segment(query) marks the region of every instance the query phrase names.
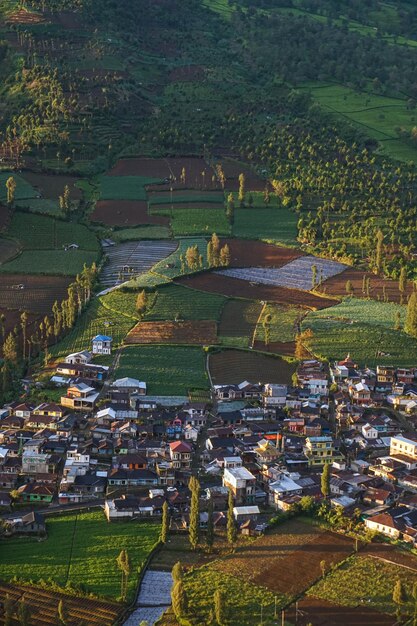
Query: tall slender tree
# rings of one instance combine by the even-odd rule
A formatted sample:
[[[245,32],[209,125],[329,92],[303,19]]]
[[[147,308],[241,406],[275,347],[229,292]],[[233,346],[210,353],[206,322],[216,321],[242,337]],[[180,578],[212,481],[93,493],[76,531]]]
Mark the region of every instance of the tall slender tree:
[[[200,526],[199,528],[200,518],[199,496],[200,486],[199,481],[194,477],[192,477],[191,486],[190,485],[191,493],[190,517],[189,520],[189,538],[190,544],[193,550],[196,550],[199,542],[200,532]]]
[[[211,551],[214,541],[214,521],[213,517],[214,513],[213,508],[213,500],[211,497],[208,502],[208,513],[207,524],[206,539],[206,543]]]
[[[227,523],[227,538],[229,543],[233,545],[236,543],[237,537],[237,529],[234,517],[233,509],[234,507],[234,502],[233,493],[231,489],[229,489],[228,500]]]
[[[161,542],[166,543],[168,537],[170,520],[169,519],[169,512],[168,505],[167,501],[165,501],[162,508],[162,518],[161,531],[160,538]]]

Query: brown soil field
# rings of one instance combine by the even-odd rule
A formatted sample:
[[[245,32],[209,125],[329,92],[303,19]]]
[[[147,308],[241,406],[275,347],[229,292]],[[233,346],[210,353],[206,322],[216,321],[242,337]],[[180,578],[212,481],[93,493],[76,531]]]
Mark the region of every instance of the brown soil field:
[[[153,215],[148,215],[148,207],[146,201],[114,200],[101,200],[96,202],[95,209],[89,218],[93,221],[100,222],[112,226],[132,226],[146,224],[150,224],[169,225],[169,218],[161,216]]]
[[[172,82],[196,82],[201,80],[204,76],[204,69],[202,66],[194,65],[188,65],[186,66],[178,67],[174,69],[170,72],[169,79]]]
[[[219,325],[219,336],[236,337],[247,336],[249,343],[253,336],[257,322],[263,307],[259,302],[244,302],[236,300],[227,300],[223,308]]]
[[[32,312],[38,314],[49,314],[56,299],[60,303],[67,295],[67,289],[72,279],[68,277],[33,275],[4,274],[1,278],[0,285],[0,307],[6,309],[12,309],[22,311]],[[14,289],[13,286],[24,285],[24,289]]]
[[[247,191],[263,191],[268,183],[268,181],[257,175],[248,165],[240,163],[236,161],[230,161],[226,159],[221,159],[217,162],[221,163],[226,179],[225,187],[225,191],[239,191],[239,176],[242,172],[245,176],[245,187]]]
[[[14,242],[10,240],[6,239],[0,238],[0,264],[1,264],[12,258],[16,255],[19,250],[19,246]],[[1,284],[0,287],[1,289]]]
[[[30,626],[57,626],[57,608],[59,601],[63,600],[68,613],[68,619],[65,623],[69,626],[78,626],[81,622],[90,626],[111,626],[122,613],[123,605],[87,598],[72,596],[31,586],[22,586],[0,582],[0,600],[3,601],[8,593],[13,603],[18,603],[24,595],[25,601],[29,608],[30,620]],[[0,616],[0,623],[4,624],[4,618]],[[17,625],[17,620],[12,622]]]
[[[175,344],[210,345],[218,342],[217,335],[217,326],[215,321],[193,321],[188,321],[170,322],[166,321],[156,322],[140,322],[130,331],[125,340],[125,344],[158,344],[162,343]]]
[[[171,174],[178,180],[180,179],[183,167],[185,170],[185,181],[188,186],[192,186],[197,179],[199,186],[203,181],[201,173],[206,171],[205,182],[207,185],[211,185],[211,179],[213,172],[211,168],[202,157],[171,157],[166,159]]]
[[[252,284],[246,281],[208,272],[189,277],[183,277],[175,280],[176,284],[181,284],[198,290],[216,293],[229,297],[241,298],[253,300],[272,302],[285,305],[297,305],[306,309],[315,310],[327,308],[336,305],[339,301],[324,297],[321,297],[311,293],[282,287],[277,287],[269,285],[258,285]]]
[[[389,544],[373,543],[368,545],[365,549],[361,551],[361,556],[370,556],[375,558],[384,559],[399,565],[413,569],[417,572],[417,557],[410,553],[402,551]]]
[[[385,614],[380,613],[372,609],[360,606],[352,608],[333,604],[324,600],[309,597],[301,599],[298,603],[298,610],[296,615],[296,608],[293,604],[285,614],[286,622],[300,626],[307,626],[312,623],[316,626],[393,626],[397,623],[395,617]]]
[[[170,172],[165,159],[137,158],[126,158],[118,161],[115,165],[106,175],[111,176],[135,176],[152,177],[164,179],[169,176]]]
[[[57,200],[64,190],[65,185],[69,186],[71,200],[79,200],[82,196],[81,190],[76,187],[75,184],[79,179],[75,177],[62,175],[51,175],[32,172],[24,172],[23,177],[36,189],[37,189],[44,198]]]
[[[255,541],[237,549],[235,553],[225,557],[216,563],[216,568],[233,575],[239,572],[241,576],[252,583],[266,587],[275,593],[282,593],[289,596],[301,593],[315,582],[321,576],[320,561],[324,560],[335,564],[348,557],[354,550],[353,541],[298,520],[292,520],[275,528]]]
[[[182,204],[181,203],[165,204],[161,204],[153,205],[153,210],[171,210],[171,207],[175,212],[175,209],[199,209],[203,210],[218,209],[224,209],[224,205],[222,203],[206,202],[186,202]]]
[[[237,384],[245,380],[254,383],[260,382],[267,383],[290,384],[293,373],[296,367],[280,358],[249,351],[230,349],[226,349],[209,355],[209,364],[210,374],[214,384]]]
[[[285,356],[289,356],[293,357],[295,353],[295,349],[296,345],[295,342],[270,342],[267,346],[261,341],[258,340],[254,342],[253,347],[256,350],[264,351],[265,352],[269,352],[273,354],[277,354]]]
[[[32,13],[23,9],[21,9],[14,12],[7,16],[5,22],[10,24],[36,24],[40,23],[45,22],[45,18],[41,14]]]
[[[20,322],[21,311],[2,308],[0,308],[0,316],[4,316],[5,337],[17,327],[17,334],[18,342],[21,348],[23,342],[22,337],[21,320]],[[29,337],[38,331],[39,324],[43,319],[45,315],[28,312],[28,317],[26,334],[28,339]],[[0,355],[2,354],[1,345],[0,347]],[[51,344],[53,339],[51,338]]]
[[[175,189],[172,194],[172,199],[175,201],[177,197],[185,198],[182,205],[188,205],[188,197],[191,203],[195,203],[195,199],[196,195],[205,197],[209,203],[213,192],[217,192],[218,197],[218,190],[214,190],[206,187],[203,189],[199,189],[196,191],[195,189],[185,188],[181,190]],[[161,199],[161,204],[163,203],[170,206],[171,198],[171,193],[169,189],[158,188],[157,190],[152,190],[149,194],[150,203],[154,197],[155,198]],[[154,207],[159,205],[153,204]],[[198,202],[199,206],[202,203]]]
[[[258,241],[241,239],[225,238],[221,240],[221,245],[228,244],[230,249],[231,257],[230,267],[269,267],[278,268],[283,266],[295,259],[304,255],[301,252],[295,249],[268,244]]]
[[[400,302],[401,296],[398,287],[398,281],[383,278],[371,273],[352,268],[349,268],[341,273],[323,282],[321,288],[324,294],[346,296],[346,281],[351,281],[354,290],[353,295],[359,298],[367,298],[366,294],[363,294],[362,289],[364,275],[370,279],[370,298],[377,300],[379,296],[379,300],[384,301],[384,286],[386,295],[390,302]],[[404,296],[404,305],[407,298],[413,291],[412,281],[408,281],[406,292]]]

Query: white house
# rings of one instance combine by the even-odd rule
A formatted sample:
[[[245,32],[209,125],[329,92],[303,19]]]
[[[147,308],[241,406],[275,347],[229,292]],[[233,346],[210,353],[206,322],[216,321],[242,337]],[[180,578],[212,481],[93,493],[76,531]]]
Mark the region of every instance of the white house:
[[[369,424],[370,423],[365,423],[362,427],[361,431],[364,438],[368,440],[374,439],[378,439],[379,433],[377,429]]]
[[[133,378],[128,377],[124,377],[116,380],[112,383],[111,387],[118,390],[140,395],[146,395],[146,383]]]
[[[312,395],[327,396],[328,394],[328,381],[325,379],[310,379],[307,384],[309,390]]]
[[[65,357],[65,363],[72,364],[86,364],[90,363],[92,359],[92,355],[90,351],[84,350],[84,351],[72,353]]]
[[[113,340],[111,337],[103,335],[96,335],[92,340],[92,354],[108,355],[112,354],[111,353],[111,345]]]
[[[281,508],[280,505],[281,498],[285,496],[300,495],[302,494],[302,487],[297,482],[293,480],[289,474],[283,472],[279,475],[277,480],[269,484],[269,504],[277,509]]]
[[[286,385],[276,384],[271,384],[269,383],[264,385],[264,390],[263,403],[265,408],[272,407],[281,407],[285,406],[287,394],[288,389]]]

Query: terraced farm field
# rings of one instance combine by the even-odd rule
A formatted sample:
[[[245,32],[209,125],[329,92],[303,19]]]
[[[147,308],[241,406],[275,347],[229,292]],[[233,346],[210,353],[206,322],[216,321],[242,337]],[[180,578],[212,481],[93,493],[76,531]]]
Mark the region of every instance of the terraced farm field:
[[[160,179],[153,177],[127,176],[109,176],[105,175],[100,177],[100,200],[128,200],[145,201],[147,197],[145,186],[161,182]]]
[[[0,264],[4,263],[17,254],[19,250],[19,247],[17,243],[13,241],[8,239],[0,238]]]
[[[2,276],[0,283],[0,308],[14,309],[23,311],[30,311],[35,313],[44,314],[49,314],[56,299],[59,302],[67,296],[67,288],[72,279],[65,277],[55,277],[37,276],[25,274],[11,275],[6,274]]]
[[[222,344],[232,346],[246,348],[251,345],[257,323],[263,306],[258,302],[249,302],[234,300],[228,300],[223,308],[219,326],[219,338]]]
[[[310,291],[313,287],[313,278],[314,280],[314,285],[340,273],[346,269],[346,265],[332,261],[310,256],[306,256],[294,260],[279,268],[268,269],[257,267],[251,267],[243,269],[228,269],[216,271],[218,274],[254,283]],[[313,273],[313,268],[315,268],[315,276]]]
[[[105,287],[111,287],[126,281],[148,271],[154,265],[172,254],[178,246],[177,242],[165,240],[160,241],[152,241],[128,242],[105,248],[105,254],[109,258],[100,275],[100,282]]]
[[[152,307],[146,314],[146,319],[151,321],[181,319],[184,320],[219,320],[221,315],[222,309],[225,304],[226,299],[221,296],[186,288],[175,284],[171,284],[157,288],[156,298]]]
[[[231,232],[231,227],[226,217],[224,208],[213,208],[206,210],[202,207],[197,208],[180,208],[173,211],[170,223],[172,231],[174,236],[186,236],[205,235],[210,236],[215,231],[219,236],[224,235],[229,235]],[[172,214],[170,211],[164,211],[163,214],[167,216]],[[162,215],[162,211],[157,214]]]
[[[353,289],[353,295],[357,298],[368,298],[366,286],[364,287],[364,280],[369,282],[369,297],[375,300],[384,301],[385,296],[391,302],[401,302],[401,294],[398,287],[398,281],[383,278],[369,272],[365,272],[352,268],[348,268],[341,273],[324,281],[319,290],[326,294],[340,296],[346,295],[346,284],[349,280]],[[408,281],[403,298],[404,305],[406,303],[406,299],[411,293],[413,289],[412,281]]]
[[[3,539],[1,543],[2,558],[0,565],[0,577],[7,580],[17,576],[26,581],[53,580],[62,587],[69,581],[75,585],[84,585],[87,590],[99,596],[115,599],[120,595],[120,571],[117,566],[116,559],[122,547],[127,549],[132,563],[132,572],[128,582],[128,599],[133,598],[136,588],[138,568],[146,558],[158,539],[160,528],[158,523],[143,521],[137,523],[121,522],[116,525],[108,523],[101,509],[90,512],[69,513],[47,518],[47,540],[40,542],[31,537]]]
[[[292,375],[295,370],[295,365],[284,360],[279,357],[270,356],[253,351],[226,349],[209,355],[209,369],[213,384],[237,384],[243,381],[268,383],[287,384],[291,382]]]
[[[122,606],[114,603],[81,597],[76,597],[61,593],[46,590],[32,585],[25,586],[0,582],[0,601],[4,602],[7,594],[17,611],[19,601],[23,599],[29,609],[31,626],[55,626],[57,622],[57,608],[60,601],[64,603],[68,618],[65,623],[69,626],[78,626],[81,622],[93,626],[112,626],[122,611]]]
[[[147,202],[144,200],[140,201],[128,200],[100,200],[96,202],[95,208],[90,217],[91,221],[99,222],[111,226],[133,226],[145,224],[150,224],[165,225],[169,224],[169,218],[158,215],[149,215]]]
[[[115,375],[119,378],[125,376],[139,378],[147,383],[147,395],[177,396],[182,395],[187,395],[190,390],[197,389],[206,391],[209,387],[209,383],[205,365],[205,353],[201,348],[185,346],[129,346],[122,351],[119,364]]]
[[[129,333],[126,338],[125,343],[129,345],[136,344],[175,344],[198,345],[208,345],[217,343],[217,324],[213,321],[183,321],[171,322],[167,321],[153,322],[139,322]]]
[[[195,289],[212,293],[217,293],[229,297],[271,302],[283,305],[292,305],[314,310],[327,308],[337,304],[337,300],[319,296],[315,294],[299,290],[269,285],[255,284],[248,281],[235,278],[212,272],[191,276],[185,276],[175,279],[176,284],[187,286]]]
[[[253,267],[281,267],[303,255],[301,252],[295,249],[269,244],[254,240],[238,239],[231,238],[229,239],[221,238],[221,246],[226,244],[229,246],[231,258],[230,265],[231,268],[238,267],[244,268]]]

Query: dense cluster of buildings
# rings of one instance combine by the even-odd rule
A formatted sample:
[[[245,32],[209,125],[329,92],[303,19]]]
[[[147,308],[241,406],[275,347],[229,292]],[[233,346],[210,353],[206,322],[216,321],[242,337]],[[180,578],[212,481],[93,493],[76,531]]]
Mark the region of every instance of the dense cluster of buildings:
[[[111,338],[99,335],[94,340],[94,350],[71,354],[58,364],[52,382],[63,389],[60,402],[14,401],[0,410],[0,506],[9,511],[12,502],[33,504],[100,502],[108,520],[160,515],[164,501],[168,500],[174,526],[187,529],[190,498],[188,483],[191,473],[198,474],[202,487],[201,526],[207,523],[207,504],[212,498],[216,526],[226,525],[227,496],[232,490],[236,516],[243,532],[255,532],[274,510],[287,511],[307,495],[317,502],[323,499],[320,477],[324,464],[330,464],[330,504],[348,514],[359,509],[366,528],[414,542],[417,535],[417,400],[416,370],[378,366],[375,371],[358,368],[350,357],[330,366],[315,359],[302,361],[297,368],[297,385],[249,383],[217,385],[212,388],[213,401],[209,404],[147,395],[146,382],[131,378],[108,380],[108,368],[93,362],[93,351],[111,349]],[[19,532],[42,523],[33,517],[9,527]]]

